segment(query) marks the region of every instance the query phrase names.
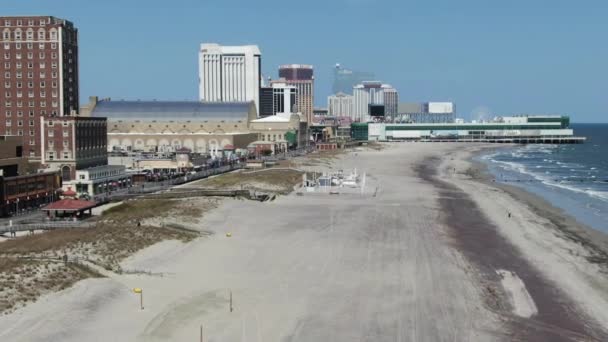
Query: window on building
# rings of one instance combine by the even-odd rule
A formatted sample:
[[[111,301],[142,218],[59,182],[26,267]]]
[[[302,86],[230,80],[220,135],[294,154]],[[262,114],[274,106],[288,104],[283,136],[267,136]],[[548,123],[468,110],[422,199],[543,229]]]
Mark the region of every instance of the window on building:
[[[28,88],[33,88],[33,81],[28,81]]]
[[[53,29],[50,33],[50,38],[54,40],[55,39],[57,39],[57,32],[54,30]]]
[[[70,152],[63,152],[64,158],[65,159],[69,159],[70,158],[69,153]]]
[[[27,49],[33,49],[33,43],[27,43]]]
[[[16,88],[21,89],[22,87],[22,82],[16,82]]]
[[[22,98],[23,97],[23,93],[21,91],[17,91],[17,98]]]
[[[10,40],[10,31],[6,30],[3,33],[3,39],[6,40]],[[5,44],[5,46],[7,45],[9,44]]]
[[[11,92],[10,91],[6,91],[5,93],[5,97],[8,98],[12,97],[11,96]]]
[[[32,62],[28,62],[28,68],[31,69],[33,68],[34,63]]]
[[[56,49],[57,48],[57,44],[55,43],[51,43],[51,49]]]
[[[52,88],[57,88],[57,81],[52,81]]]
[[[46,111],[45,110],[41,110],[40,113],[40,115],[45,116],[46,115]]]
[[[5,113],[5,114],[7,117],[11,117],[12,113],[10,110],[7,110]]]
[[[21,69],[22,67],[22,63],[20,62],[16,62],[16,67],[17,69]]]
[[[34,116],[34,110],[29,110],[29,116],[32,117]]]
[[[12,102],[10,101],[6,101],[5,104],[6,107],[11,107],[12,106]]]
[[[5,69],[9,69],[10,67],[10,62],[5,62],[4,65]]]
[[[23,136],[23,130],[18,130],[17,133],[18,136]]]
[[[39,52],[39,58],[41,59],[45,58],[45,53],[43,52]]]
[[[11,119],[7,119],[5,123],[6,126],[8,127],[12,126],[12,122]]]
[[[39,49],[44,49],[44,45],[45,47],[44,43],[39,43],[38,45]],[[41,38],[41,39],[45,39],[43,38],[45,37]]]
[[[46,97],[46,92],[45,91],[41,91],[40,93],[40,97]]]
[[[15,40],[20,41],[22,38],[22,32],[18,30],[16,32],[15,30],[14,36]]]
[[[49,130],[48,133],[48,137],[54,137],[54,131],[53,130]]]
[[[52,78],[57,78],[57,74],[58,76],[57,72],[53,71],[55,72],[52,72]]]
[[[64,140],[63,143],[63,147],[69,147],[69,141],[68,140]]]
[[[22,26],[23,23],[22,20],[17,20],[16,23],[17,26]]]
[[[54,152],[47,152],[47,159],[51,161],[54,160]]]
[[[32,52],[28,52],[27,54],[27,58],[29,59],[33,59],[33,53]]]
[[[53,108],[58,107],[58,102],[56,101],[52,101],[52,106]]]
[[[28,96],[29,98],[33,98],[35,95],[34,91],[28,91]]]
[[[54,141],[53,140],[49,140],[48,143],[49,147],[54,147]]]
[[[40,68],[43,69],[45,68],[45,62],[40,62]]]
[[[40,101],[40,107],[46,107],[46,101]]]
[[[16,77],[17,79],[21,79],[22,77],[22,73],[23,72],[20,71],[16,72]]]
[[[30,136],[35,136],[35,131],[34,130],[30,130],[30,132],[29,130]]]
[[[7,79],[11,77],[10,72],[6,71],[4,75],[5,75],[5,79],[6,77]]]
[[[10,53],[6,52],[4,54],[4,59],[10,59]]]
[[[40,25],[43,26],[47,25],[46,24],[46,21],[43,19],[40,20]]]
[[[53,59],[57,59],[57,53],[56,52],[52,52],[51,57]]]
[[[40,78],[45,78],[46,74],[44,71],[41,71],[40,74]]]
[[[17,126],[21,127],[22,125],[23,127],[23,120],[18,120],[17,122]]]
[[[69,135],[69,131],[65,130],[63,132],[63,137],[68,137]],[[65,126],[67,125],[64,121],[64,126]]]
[[[16,53],[15,55],[16,59],[21,59],[22,58],[22,54],[20,53]]]
[[[28,107],[33,108],[35,105],[35,101],[29,101],[28,103]]]
[[[10,27],[11,25],[11,21],[9,20],[5,20],[4,23],[5,26]]]
[[[35,139],[30,139],[29,145],[31,146],[35,145]]]
[[[28,79],[34,78],[33,77],[33,73],[32,71],[28,71],[27,74]]]
[[[29,120],[29,126],[34,126],[34,120]]]
[[[22,108],[23,106],[23,102],[21,101],[17,101],[17,106],[18,108]]]
[[[21,49],[22,46],[21,43],[16,43],[15,46],[16,49]]]
[[[51,65],[52,68],[55,69],[56,69],[58,64],[56,63],[58,62],[52,62]]]
[[[28,26],[34,26],[34,20],[28,20]]]
[[[27,31],[26,34],[26,40],[30,41],[34,39],[34,32],[32,31]]]
[[[58,92],[55,90],[53,90],[52,93],[52,97],[54,98],[58,97]]]

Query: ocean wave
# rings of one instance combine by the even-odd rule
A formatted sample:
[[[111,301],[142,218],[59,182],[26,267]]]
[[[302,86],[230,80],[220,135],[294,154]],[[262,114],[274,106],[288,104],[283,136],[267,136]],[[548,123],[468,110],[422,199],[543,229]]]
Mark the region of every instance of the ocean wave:
[[[596,176],[590,175],[580,174],[576,175],[559,175],[559,172],[552,173],[541,165],[532,165],[528,166],[523,163],[510,160],[500,160],[500,153],[496,153],[491,155],[486,155],[486,160],[500,167],[504,170],[519,173],[550,187],[558,188],[576,193],[583,194],[608,203],[608,191],[603,191],[586,187],[582,188],[574,184],[585,184],[582,180],[591,178],[595,180]],[[559,162],[561,165],[566,163]],[[578,166],[581,164],[572,164]],[[570,170],[575,172],[577,170]]]

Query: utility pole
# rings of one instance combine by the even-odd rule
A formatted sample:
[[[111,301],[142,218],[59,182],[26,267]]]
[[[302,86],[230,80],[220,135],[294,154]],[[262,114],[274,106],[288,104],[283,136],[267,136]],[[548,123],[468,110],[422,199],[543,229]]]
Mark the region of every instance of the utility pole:
[[[230,312],[233,312],[233,304],[232,291],[230,291]]]

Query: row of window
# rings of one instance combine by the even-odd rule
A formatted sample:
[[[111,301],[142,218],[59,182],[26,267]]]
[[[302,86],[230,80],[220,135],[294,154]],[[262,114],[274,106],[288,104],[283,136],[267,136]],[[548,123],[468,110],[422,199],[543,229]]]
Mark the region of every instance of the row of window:
[[[7,128],[8,127],[12,126],[12,120],[7,118],[5,124]],[[17,122],[17,126],[23,126],[23,120],[18,120]],[[33,126],[35,125],[35,121],[33,120],[29,120],[29,126]]]
[[[39,104],[40,107],[47,107],[47,101],[40,101]],[[58,107],[58,102],[56,101],[52,101],[51,106],[51,107],[55,108]],[[12,107],[12,102],[10,101],[6,101],[5,103],[5,107]],[[7,98],[10,98],[10,93],[6,93],[8,94],[5,94]],[[18,94],[17,93],[18,97],[17,95],[18,98],[23,97]],[[30,96],[28,97],[32,97],[34,96]],[[70,96],[70,100],[72,99]],[[54,110],[53,112],[55,112]]]
[[[277,141],[277,139],[281,140],[282,138],[285,140],[287,140],[287,134],[282,135],[280,134],[275,134],[271,135],[271,134],[266,135],[262,134],[261,136],[261,140],[264,141]]]
[[[23,58],[23,54],[19,52],[15,54],[15,59],[19,60]],[[11,55],[9,52],[5,52],[4,55],[4,59],[7,60],[11,59]],[[27,52],[27,59],[33,59],[34,57],[34,53],[32,52]],[[40,51],[38,55],[40,59],[44,59],[45,57],[45,53]],[[51,58],[53,59],[57,59],[57,55],[58,56],[56,52],[52,52],[51,54]],[[57,62],[52,62],[53,68],[57,68]],[[69,63],[73,62],[70,58]]]
[[[19,71],[18,70],[15,74],[16,78],[19,79],[23,78],[23,72]],[[7,70],[4,74],[5,79],[10,79],[11,77],[11,72]],[[29,71],[26,74],[29,79],[33,78],[35,72]],[[57,78],[58,76],[58,71],[54,71],[50,73],[52,78]],[[46,78],[46,72],[41,70],[39,74],[40,78]],[[72,82],[72,78],[70,78],[69,81]]]
[[[55,159],[55,152],[49,151],[51,152],[47,152],[47,154],[46,158],[51,161]],[[70,159],[70,152],[63,152],[63,159]],[[58,154],[58,158],[59,160],[59,156]]]
[[[8,101],[4,102],[5,107],[10,108],[12,107],[12,101]],[[31,108],[35,107],[35,101],[28,101],[28,107]],[[16,102],[17,108],[21,108],[23,107],[23,103],[22,101],[18,101]],[[41,101],[40,103],[40,107],[46,107],[46,101]],[[46,115],[46,111],[45,110],[41,110],[40,114],[42,115]],[[52,114],[52,115],[56,116],[57,115],[57,111],[53,109]],[[11,112],[7,110],[7,114]]]
[[[11,38],[16,41],[22,41],[25,37],[25,40],[30,41],[34,40],[35,36],[39,40],[46,40],[47,36],[46,32],[43,28],[38,29],[37,34],[35,34],[34,30],[30,28],[26,30],[24,35],[22,29],[17,29],[11,32],[11,30],[7,29],[4,30],[2,36],[4,40],[11,40]],[[51,30],[48,35],[48,40],[57,40],[58,35],[56,30]]]
[[[10,50],[11,48],[11,43],[6,43],[6,41],[3,45],[5,50]],[[34,47],[34,43],[28,42],[26,45],[27,49],[33,49]],[[20,49],[22,48],[22,43],[15,43],[15,49],[19,50]],[[42,50],[45,49],[45,43],[38,43],[38,48]],[[54,50],[57,49],[57,43],[52,42],[54,43],[50,43],[50,47]],[[68,53],[72,53],[72,49],[69,49]]]
[[[7,81],[5,81],[4,86],[6,88],[11,88],[11,86],[13,82]],[[29,88],[33,88],[34,86],[34,82],[32,81],[28,81],[27,83],[27,87]],[[52,81],[51,83],[51,87],[53,88],[57,88],[58,84],[58,82],[56,81]],[[46,81],[40,81],[40,88],[45,88],[46,86]],[[17,88],[22,88],[23,84],[21,81],[15,83]]]
[[[35,92],[33,91],[28,91],[27,93],[27,97],[30,98],[34,98],[35,96]],[[19,98],[25,97],[22,91],[18,90],[16,93],[16,97]],[[5,94],[5,98],[11,98],[12,94],[10,91],[6,91]],[[51,106],[54,107],[58,107],[58,101],[53,100]],[[41,101],[40,103],[40,107],[46,107],[46,101]],[[42,91],[40,93],[40,97],[46,97],[46,92]],[[56,98],[56,94],[52,96]]]
[[[54,131],[52,130],[48,130],[48,137],[54,137],[55,135],[54,136]],[[69,132],[71,131],[67,130],[64,130],[63,133],[63,137],[69,137]]]
[[[48,23],[47,22],[48,19],[40,19],[37,21],[40,26],[44,26]],[[17,19],[15,20],[16,26],[24,26],[22,25],[26,22],[22,19]],[[13,22],[14,21],[7,19],[5,20],[4,21],[4,26],[11,27]],[[36,22],[36,20],[32,19],[28,19],[27,21],[27,25],[30,26],[34,26]]]

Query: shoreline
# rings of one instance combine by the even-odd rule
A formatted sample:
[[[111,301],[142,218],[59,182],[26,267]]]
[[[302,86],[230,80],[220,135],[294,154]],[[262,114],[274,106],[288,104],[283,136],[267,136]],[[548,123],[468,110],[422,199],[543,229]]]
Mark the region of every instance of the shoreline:
[[[605,330],[608,320],[608,288],[606,280],[605,261],[607,236],[581,224],[545,200],[522,189],[494,182],[485,165],[474,160],[474,156],[488,149],[496,149],[496,146],[478,145],[447,153],[435,163],[438,176],[432,177],[438,189],[443,190],[442,206],[447,212],[446,224],[452,227],[457,248],[463,252],[473,264],[479,266],[482,275],[488,276],[488,270],[500,273],[506,268],[521,278],[521,290],[532,298],[532,304],[538,306],[538,313],[529,318],[517,318],[509,330],[523,340],[567,340],[579,338],[586,340],[605,340],[608,334]],[[512,297],[504,297],[505,292],[511,292],[503,282],[502,291],[497,297],[510,299],[513,313],[519,311]],[[497,281],[495,275],[491,274],[486,279]]]
[[[515,200],[524,203],[534,210],[535,214],[548,220],[560,231],[566,234],[572,241],[577,242],[589,249],[589,251],[595,255],[587,258],[588,262],[599,264],[605,268],[608,273],[608,233],[603,232],[577,220],[574,216],[566,212],[565,210],[554,205],[547,199],[524,188],[495,181],[493,175],[486,164],[473,159],[488,150],[497,149],[492,147],[471,153],[468,161],[478,173],[479,178],[473,179],[486,185],[500,189],[511,196]]]

